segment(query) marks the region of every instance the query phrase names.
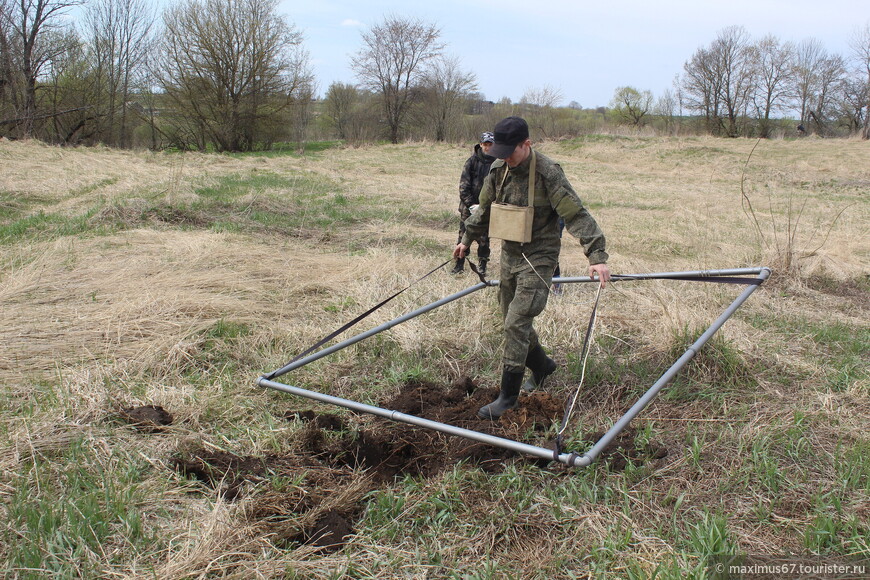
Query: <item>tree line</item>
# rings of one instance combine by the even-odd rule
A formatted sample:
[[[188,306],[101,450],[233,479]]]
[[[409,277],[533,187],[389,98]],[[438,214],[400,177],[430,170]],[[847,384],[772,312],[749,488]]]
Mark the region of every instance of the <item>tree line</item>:
[[[851,43],[853,51],[851,58],[829,53],[818,40],[810,38],[799,43],[782,42],[771,34],[754,42],[744,28],[735,26],[724,29],[709,46],[698,49],[684,65],[684,73],[678,88],[679,100],[682,106],[702,116],[708,132],[731,137],[753,134],[769,138],[774,125],[772,120],[783,114],[795,114],[801,132],[823,135],[863,133],[868,138],[868,117],[870,113],[870,20],[861,33],[856,33]]]
[[[301,148],[308,141],[339,139],[357,143],[386,139],[394,143],[410,139],[463,142],[508,114],[523,114],[539,137],[556,138],[613,130],[621,125],[639,131],[770,137],[779,134],[870,135],[870,22],[853,37],[851,55],[830,54],[813,38],[798,44],[784,43],[772,36],[753,41],[742,27],[726,27],[711,44],[695,51],[670,89],[656,99],[650,91],[628,86],[618,87],[609,106],[585,109],[575,102],[561,107],[562,94],[552,87],[529,89],[519,102],[485,100],[474,73],[463,69],[458,58],[448,53],[439,28],[419,19],[390,15],[361,34],[360,48],[350,61],[358,83],[331,83],[319,99],[302,31],[277,11],[279,0],[181,0],[158,12],[149,0],[0,0],[0,137],[37,138],[51,143],[247,152],[289,142]]]

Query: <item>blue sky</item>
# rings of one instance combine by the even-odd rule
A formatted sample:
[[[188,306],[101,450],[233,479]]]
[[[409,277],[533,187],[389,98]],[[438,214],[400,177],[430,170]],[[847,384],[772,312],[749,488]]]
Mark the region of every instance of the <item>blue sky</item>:
[[[361,32],[382,21],[386,14],[419,18],[440,28],[447,53],[460,58],[462,70],[476,74],[479,90],[491,101],[506,97],[516,102],[528,91],[548,87],[561,92],[564,106],[574,100],[583,107],[608,106],[616,87],[628,86],[651,91],[656,98],[669,88],[685,63],[699,47],[707,47],[724,27],[743,26],[754,40],[771,33],[783,41],[799,42],[808,38],[818,39],[828,52],[850,57],[849,41],[870,19],[870,4],[865,0],[744,0],[629,0],[592,2],[560,0],[434,0],[427,2],[384,0],[282,0],[278,9],[303,33],[321,95],[333,81],[356,83],[349,59],[362,47]]]

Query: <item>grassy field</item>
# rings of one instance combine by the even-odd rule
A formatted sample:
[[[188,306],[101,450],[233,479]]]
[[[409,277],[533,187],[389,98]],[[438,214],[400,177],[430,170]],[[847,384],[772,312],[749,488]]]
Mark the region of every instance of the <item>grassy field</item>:
[[[9,578],[708,578],[722,557],[793,556],[796,563],[870,560],[870,150],[866,141],[813,139],[773,141],[595,136],[539,146],[561,165],[607,235],[611,270],[619,274],[766,266],[774,273],[650,407],[632,423],[618,451],[587,468],[571,469],[483,448],[457,447],[456,440],[257,387],[256,381],[326,334],[448,259],[456,239],[459,172],[470,148],[430,143],[329,149],[301,155],[249,156],[133,153],[102,149],[60,149],[33,142],[0,142],[0,574]],[[283,382],[381,406],[405,396],[446,401],[464,384],[454,405],[486,399],[498,385],[500,340],[494,289],[485,289],[281,377]],[[602,294],[598,325],[568,442],[579,452],[624,413],[738,294],[739,287],[688,282],[646,281],[612,283]],[[560,366],[540,398],[524,397],[524,408],[549,398],[558,408],[579,385],[583,336],[594,295],[592,285],[574,284],[552,298],[536,328]],[[450,276],[445,268],[413,286],[343,337],[360,332],[474,284],[472,275]],[[494,431],[537,445],[551,445],[562,412],[535,422],[509,418]],[[585,259],[576,239],[566,238],[562,256],[563,275],[585,275]],[[386,462],[371,461],[363,444],[377,444]]]

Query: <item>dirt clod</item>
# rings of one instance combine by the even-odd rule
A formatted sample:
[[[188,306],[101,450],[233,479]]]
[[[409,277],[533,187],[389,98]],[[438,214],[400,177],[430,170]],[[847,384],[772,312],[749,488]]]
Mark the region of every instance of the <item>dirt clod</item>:
[[[155,405],[144,405],[146,406],[133,407],[121,410],[120,413],[121,418],[140,430],[151,432],[157,432],[172,424],[174,419],[173,416],[162,407]]]

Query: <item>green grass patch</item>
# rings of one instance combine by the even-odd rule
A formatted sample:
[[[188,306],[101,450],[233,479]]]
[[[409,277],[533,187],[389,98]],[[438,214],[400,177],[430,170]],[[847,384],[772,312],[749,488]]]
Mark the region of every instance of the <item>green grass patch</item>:
[[[334,235],[349,227],[362,223],[392,218],[396,211],[385,211],[383,199],[347,195],[332,181],[303,174],[295,174],[288,176],[269,173],[258,173],[253,175],[236,175],[224,177],[217,183],[197,189],[198,200],[186,206],[158,206],[149,211],[162,221],[183,227],[201,227],[219,231],[267,230],[273,233],[305,237],[315,235],[319,237]]]
[[[460,215],[456,210],[445,210],[426,212],[428,213],[416,212],[412,212],[408,217],[418,226],[441,230],[447,230],[456,229],[458,231],[460,220]]]
[[[383,243],[397,246],[402,248],[407,252],[414,252],[422,254],[441,254],[442,262],[450,257],[449,250],[444,244],[429,236],[422,236],[409,234],[402,236],[384,238]],[[364,240],[358,240],[349,244],[349,251],[361,250],[371,246],[371,244]],[[470,258],[477,264],[479,260],[474,253]],[[439,262],[435,262],[430,266],[433,267]]]
[[[728,396],[751,392],[755,389],[758,383],[754,370],[744,359],[739,350],[721,334],[714,334],[675,377],[663,393],[664,400],[677,401],[708,400],[721,402]],[[706,330],[691,330],[685,327],[674,334],[667,359],[675,363]]]
[[[671,159],[675,158],[682,159],[686,159],[696,161],[698,160],[717,159],[723,156],[731,155],[731,153],[725,149],[717,147],[703,146],[689,146],[676,149],[668,150],[658,156],[663,159]]]
[[[99,210],[94,208],[81,215],[69,216],[53,213],[40,212],[18,219],[6,224],[0,225],[0,244],[6,245],[28,240],[47,241],[69,236],[90,235],[106,235],[118,230],[113,224],[92,224],[91,219]]]
[[[0,220],[15,220],[22,214],[37,203],[35,200],[27,198],[24,193],[16,192],[0,191]]]
[[[584,201],[584,205],[590,210],[605,209],[611,209],[620,208],[645,212],[656,211],[672,211],[673,208],[662,204],[657,204],[645,203],[639,200],[635,202],[623,202],[615,201],[601,202],[593,201],[588,203]]]
[[[27,392],[27,396],[22,395],[12,396],[6,391],[0,399],[0,413],[11,413],[18,417],[31,417],[41,412],[52,412],[62,408],[63,404],[63,395],[58,391],[57,384],[61,381],[59,376],[56,381],[46,380],[35,380],[30,383],[31,389]]]
[[[258,193],[275,190],[283,190],[289,194],[310,193],[326,193],[334,190],[335,186],[330,181],[300,173],[281,175],[269,172],[253,172],[249,174],[238,174],[221,177],[217,183],[196,188],[195,192],[201,199],[216,202],[229,202],[251,193]]]
[[[870,394],[870,371],[866,362],[867,354],[870,350],[870,328],[848,325],[838,321],[826,322],[814,321],[802,316],[757,316],[749,318],[749,322],[755,327],[767,330],[774,328],[782,337],[783,342],[806,347],[815,351],[825,364],[827,372],[823,384],[829,390],[835,392],[843,392],[856,385],[864,390],[866,394]]]
[[[582,148],[584,145],[595,144],[602,144],[621,143],[626,144],[638,140],[635,138],[609,134],[588,134],[579,137],[560,141],[560,147],[570,150]]]
[[[42,220],[51,219],[58,221],[69,219],[45,211],[46,207],[55,203],[48,203],[44,200],[33,197],[21,192],[0,191],[0,223],[0,229],[8,226],[12,228],[8,231],[22,230],[27,231],[36,223]],[[117,182],[119,178],[107,178],[96,183],[87,185],[71,191],[57,200],[72,199],[82,196]],[[30,210],[39,206],[44,206],[39,214],[21,217]],[[0,240],[4,234],[0,232]]]
[[[6,245],[24,240],[49,240],[78,235],[105,235],[143,224],[159,224],[183,230],[206,229],[217,232],[267,231],[273,234],[301,237],[315,237],[327,241],[332,237],[341,238],[351,251],[366,249],[372,241],[346,236],[348,229],[360,224],[394,220],[402,217],[402,209],[380,197],[350,196],[330,180],[302,173],[285,175],[268,172],[229,175],[195,189],[197,199],[189,203],[159,202],[143,209],[119,201],[108,207],[96,206],[81,214],[71,216],[43,211],[19,218],[26,204],[0,201],[0,213],[5,206],[8,222],[0,224],[0,244]],[[444,249],[429,237],[409,235],[396,242],[427,252]],[[450,211],[419,217],[421,222],[434,227],[448,227],[454,216]]]
[[[758,384],[749,364],[744,361],[739,351],[721,335],[717,334],[685,365],[662,391],[661,395],[665,400],[673,402],[712,401],[722,402],[728,395],[750,391]],[[631,397],[644,392],[650,387],[678,360],[704,331],[691,331],[685,328],[674,335],[670,348],[663,353],[646,357],[637,357],[637,346],[629,340],[618,340],[611,337],[603,336],[596,339],[601,351],[586,367],[586,384],[618,389]],[[579,378],[582,368],[579,354],[569,353],[567,357],[567,370]]]
[[[712,513],[705,511],[697,521],[689,526],[686,550],[700,556],[699,568],[706,568],[721,560],[726,559],[738,553],[738,545],[729,532],[727,517],[720,513]]]
[[[839,459],[835,464],[837,475],[837,481],[842,483],[844,490],[848,492],[859,491],[866,492],[870,487],[870,461],[866,461],[870,454],[870,437],[865,433],[863,438],[854,443],[840,444],[835,454]]]
[[[202,339],[198,348],[189,360],[185,369],[185,377],[190,381],[203,384],[221,383],[222,378],[229,377],[230,381],[240,369],[247,369],[258,362],[252,359],[255,355],[252,349],[246,348],[245,339],[251,335],[252,331],[247,325],[227,320],[221,319],[211,328],[203,332]]]
[[[181,229],[208,229],[219,232],[267,231],[272,234],[325,239],[342,234],[347,228],[362,223],[395,218],[395,210],[385,212],[383,199],[347,195],[332,181],[302,174],[284,175],[269,173],[256,173],[251,175],[233,175],[222,178],[217,182],[196,189],[198,199],[188,204],[157,204],[141,212],[140,221],[155,221]]]
[[[870,529],[851,509],[847,510],[839,501],[832,501],[828,495],[822,494],[816,499],[819,503],[815,509],[816,514],[811,522],[804,530],[804,546],[814,554],[829,555],[837,555],[853,557],[858,556],[865,559],[870,558],[870,553],[867,549],[867,539]]]
[[[143,460],[130,457],[99,457],[84,438],[73,441],[59,456],[48,457],[38,456],[21,464],[12,486],[14,490],[6,505],[7,521],[3,532],[7,548],[5,572],[16,578],[43,578],[48,576],[62,578],[103,577],[105,564],[122,564],[129,561],[131,554],[150,552],[155,549],[156,536],[148,529],[142,508],[147,494],[139,487],[147,465]]]
[[[119,177],[109,177],[111,178],[106,178],[94,183],[85,185],[79,188],[70,191],[66,198],[71,199],[89,194],[102,188],[107,187],[116,183],[119,181]]]
[[[667,366],[663,360],[637,357],[635,344],[630,340],[617,339],[611,336],[602,335],[595,338],[600,350],[596,357],[590,357],[587,363],[585,382],[589,385],[614,385],[631,392],[648,388],[663,373]],[[582,360],[579,352],[570,351],[566,355],[568,372],[579,380],[582,373]]]

